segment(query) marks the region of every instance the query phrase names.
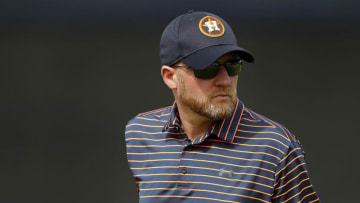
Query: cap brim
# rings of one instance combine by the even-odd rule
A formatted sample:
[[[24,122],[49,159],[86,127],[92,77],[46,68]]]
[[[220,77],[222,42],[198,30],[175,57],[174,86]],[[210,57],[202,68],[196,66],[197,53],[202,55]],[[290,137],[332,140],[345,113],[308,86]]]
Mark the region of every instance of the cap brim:
[[[219,45],[207,47],[197,51],[190,55],[184,58],[182,61],[184,63],[188,66],[194,69],[200,70],[204,69],[209,66],[219,58],[225,54],[230,52],[234,52],[242,59],[248,62],[254,62],[254,58],[251,53],[244,49],[234,45],[228,44],[226,45]]]

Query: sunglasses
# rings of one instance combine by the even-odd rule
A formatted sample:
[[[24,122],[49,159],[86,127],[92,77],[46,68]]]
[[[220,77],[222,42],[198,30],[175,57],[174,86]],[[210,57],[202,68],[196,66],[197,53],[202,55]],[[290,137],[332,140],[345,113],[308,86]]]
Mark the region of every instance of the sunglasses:
[[[231,59],[222,64],[215,62],[208,67],[202,70],[196,70],[194,69],[193,68],[195,77],[202,79],[209,79],[215,77],[218,73],[220,69],[220,68],[223,64],[229,76],[233,76],[238,75],[241,71],[242,65],[242,61],[239,59]],[[189,66],[175,65],[174,67],[190,68]]]

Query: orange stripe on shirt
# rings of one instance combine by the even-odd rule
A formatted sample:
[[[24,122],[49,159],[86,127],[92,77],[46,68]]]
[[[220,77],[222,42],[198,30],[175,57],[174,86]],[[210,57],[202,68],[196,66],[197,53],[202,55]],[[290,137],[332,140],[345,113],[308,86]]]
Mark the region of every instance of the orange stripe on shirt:
[[[179,168],[179,166],[156,166],[152,167],[150,167],[136,168],[133,167],[129,169],[133,170],[144,170],[151,169],[166,168]]]
[[[296,148],[295,148],[286,155],[279,163],[281,163],[287,158],[294,152],[295,152],[295,151],[300,149],[301,151],[301,149],[302,148],[298,147]]]
[[[243,116],[244,111],[245,107],[243,103],[242,107],[242,111],[239,118],[238,123],[236,124],[236,128],[237,130],[238,128],[240,123]],[[235,138],[236,134],[236,130],[235,131],[232,138],[231,142],[233,142]]]
[[[178,159],[153,159],[151,160],[128,160],[128,162],[142,163],[146,162],[150,162],[165,161],[172,161],[177,162],[180,160]]]
[[[201,167],[185,165],[181,165],[177,166],[160,166],[152,167],[134,168],[130,168],[133,170],[144,170],[162,168],[179,168],[184,167],[188,168],[197,169],[208,170],[220,172],[218,171],[221,171],[217,168],[211,168]],[[256,174],[252,173],[232,172],[235,173],[233,174],[240,175],[255,176],[261,178],[266,179],[270,181],[274,181],[274,178],[272,178]]]
[[[282,185],[274,189],[277,190],[278,190],[284,187],[290,183],[294,180],[296,179],[301,175],[308,172],[309,171],[305,170],[301,172],[293,178],[289,180],[289,181]]]
[[[276,132],[268,131],[247,131],[238,129],[237,131],[242,132],[248,133],[252,133],[257,134],[257,133],[264,134],[274,134],[279,136],[283,138],[288,141],[289,141],[289,138],[284,136],[284,135],[281,134]]]
[[[238,194],[230,193],[221,192],[213,190],[197,189],[193,188],[189,189],[183,188],[149,188],[147,189],[140,189],[143,190],[177,190],[190,191],[194,191],[207,192],[220,194],[225,195],[234,196],[243,197],[260,201],[264,202],[268,202],[267,201],[262,199],[250,196]]]
[[[291,173],[297,169],[299,167],[303,165],[305,165],[305,163],[302,163],[298,165],[283,176],[274,184],[274,186],[278,184],[279,184],[280,181],[285,178]]]
[[[269,128],[267,127],[272,128],[276,128],[273,126],[266,126],[256,125],[252,125],[241,123],[239,125],[250,127],[254,127],[265,128]]]
[[[180,154],[183,152],[153,152],[139,153],[135,153],[129,152],[126,154],[137,155],[147,155],[162,154]]]
[[[298,187],[304,182],[310,179],[308,178],[301,180],[298,184],[294,186],[285,192],[279,195],[273,197],[272,199],[276,199],[277,198],[285,195],[294,189]],[[300,193],[298,193],[296,194],[287,200],[283,202],[289,201],[291,198],[292,198],[296,196],[298,194]],[[304,189],[307,187],[303,188]]]
[[[264,154],[275,158],[279,160],[281,159],[278,156],[264,152],[254,152],[250,151],[236,150],[225,148],[212,146],[200,145],[195,145],[193,146],[203,147],[210,148],[219,149],[227,151],[239,152],[242,153],[257,154]]]
[[[227,188],[235,189],[246,190],[255,192],[263,194],[269,196],[271,196],[271,194],[261,191],[248,188],[244,187],[240,187],[231,185],[227,185],[212,183],[207,182],[193,181],[137,181],[136,183],[146,184],[159,183],[175,183],[192,184],[197,184],[210,185]]]
[[[274,171],[272,170],[260,167],[254,166],[240,165],[234,164],[223,162],[213,161],[207,160],[191,159],[186,158],[182,158],[181,160],[185,160],[190,161],[200,162],[213,163],[225,165],[238,167],[243,168],[253,168],[262,170],[267,171],[271,173],[274,173]]]
[[[176,133],[172,132],[150,132],[140,131],[134,130],[130,130],[125,132],[126,134],[129,133],[135,133],[150,134],[185,134],[181,132]]]
[[[312,187],[312,185],[308,185],[310,186],[305,187],[298,193],[292,196],[288,199],[283,202],[285,203],[289,201],[300,194],[306,189]]]
[[[234,164],[223,162],[212,161],[208,160],[191,159],[185,158],[180,159],[183,160],[199,162],[213,163],[225,165],[237,167],[242,168],[253,168],[263,170],[271,173],[275,173],[273,172],[275,171],[264,168],[255,166],[241,165]],[[128,162],[142,163],[149,162],[167,161],[172,161],[177,162],[180,160],[178,159],[149,159],[145,160],[128,160]]]
[[[138,119],[147,120],[151,121],[164,122],[168,122],[165,120],[153,119],[142,117],[135,117]]]
[[[224,139],[227,140],[228,133],[232,125],[232,123],[236,114],[237,110],[238,110],[238,106],[239,102],[236,103],[235,111],[233,113],[230,123],[228,124],[228,128],[226,132],[225,137]],[[242,108],[242,112],[244,109],[244,108]],[[244,107],[244,105],[242,106]]]
[[[125,127],[136,126],[141,126],[146,127],[157,128],[155,127],[163,128],[164,126],[149,125],[142,124],[138,123],[133,123],[128,125]]]
[[[150,196],[140,196],[140,198],[155,198],[159,197],[174,198],[178,198],[199,199],[211,200],[225,202],[229,202],[233,203],[234,201],[223,200],[214,198],[204,197],[187,196],[171,195],[154,195]]]
[[[249,115],[253,120],[258,120],[252,115],[251,111],[248,110],[247,112]]]
[[[186,151],[183,153],[199,154],[203,155],[207,155],[221,157],[227,158],[240,160],[253,161],[257,161],[266,163],[272,165],[276,167],[278,165],[276,164],[275,163],[260,159],[251,159],[236,157],[223,155],[211,153],[207,153],[191,151]]]
[[[127,148],[134,147],[140,148],[153,147],[165,148],[168,147],[183,147],[186,145],[127,145]]]
[[[288,135],[286,131],[285,133],[284,127],[279,124],[265,117],[254,112],[256,114],[263,119],[263,120],[269,124],[274,126],[274,127],[276,126],[281,129],[286,136],[286,138],[289,142],[290,141],[289,134]]]
[[[139,174],[135,175],[135,177],[148,176],[166,176],[164,175],[173,176],[194,176],[210,178],[220,179],[229,181],[234,182],[245,182],[260,185],[267,188],[273,189],[273,186],[253,181],[246,180],[240,179],[232,179],[216,176],[207,175],[199,174],[191,174],[173,173],[160,173],[158,174]]]
[[[261,145],[249,144],[235,143],[222,140],[210,139],[206,139],[209,141],[220,142],[229,144],[234,145],[244,146],[259,147],[266,147],[274,149],[278,151],[283,154],[286,153],[281,150],[279,148],[268,145]]]
[[[286,168],[292,163],[296,160],[300,158],[301,157],[305,157],[302,155],[300,155],[298,156],[293,159],[288,163],[280,170],[274,175],[276,176],[282,171]]]
[[[313,203],[319,201],[319,198],[316,199],[309,202],[309,203]]]
[[[224,125],[226,119],[223,119],[223,121],[220,128],[219,132],[217,136],[218,137],[220,138],[221,132]]]
[[[172,107],[170,106],[166,106],[168,107],[162,107],[164,108],[157,109],[150,111],[138,114],[138,116],[147,116],[148,115],[157,113],[163,111],[167,110],[167,109]]]
[[[253,122],[260,122],[260,120],[254,120],[247,118],[242,118],[242,119]]]
[[[262,140],[271,140],[279,143],[285,147],[287,148],[289,147],[280,141],[276,139],[270,138],[258,138],[248,137],[234,136],[241,139],[247,139]]]
[[[315,192],[310,193],[306,195],[299,201],[297,202],[300,203],[301,202],[306,198],[311,195],[313,195],[317,192],[313,191]]]
[[[126,141],[131,140],[142,140],[153,141],[157,142],[158,141],[164,141],[169,140],[184,141],[188,139],[186,138],[182,139],[172,138],[156,139],[148,138],[127,138]]]

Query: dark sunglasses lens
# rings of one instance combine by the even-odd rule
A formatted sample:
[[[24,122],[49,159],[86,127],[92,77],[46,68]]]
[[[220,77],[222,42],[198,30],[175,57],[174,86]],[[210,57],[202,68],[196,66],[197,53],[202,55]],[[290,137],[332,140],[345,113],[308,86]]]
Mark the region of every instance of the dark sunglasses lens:
[[[241,71],[242,64],[241,61],[237,60],[238,61],[229,61],[225,63],[226,69],[228,73],[228,75],[233,76],[234,76],[240,73]]]
[[[221,65],[217,63],[213,63],[213,64],[208,67],[208,68],[201,70],[194,70],[194,73],[195,77],[202,79],[209,79],[214,77],[218,74]],[[225,67],[229,76],[234,76],[240,73],[241,71],[242,64],[240,60],[230,60],[224,63]]]
[[[215,77],[219,71],[219,67],[220,68],[218,64],[215,63],[213,64],[207,68],[202,70],[194,70],[194,73],[195,77],[202,79],[207,79]]]

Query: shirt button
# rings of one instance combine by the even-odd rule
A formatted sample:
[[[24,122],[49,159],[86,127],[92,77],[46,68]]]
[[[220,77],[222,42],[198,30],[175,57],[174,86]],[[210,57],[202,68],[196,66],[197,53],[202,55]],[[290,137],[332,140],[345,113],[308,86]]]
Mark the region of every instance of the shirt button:
[[[187,172],[187,168],[184,167],[184,169],[183,167],[181,172],[184,174],[188,173]]]

